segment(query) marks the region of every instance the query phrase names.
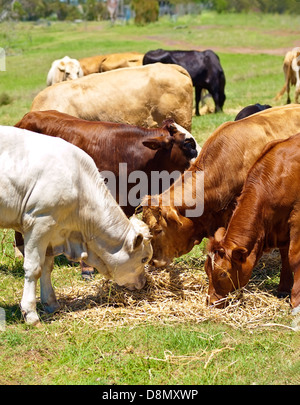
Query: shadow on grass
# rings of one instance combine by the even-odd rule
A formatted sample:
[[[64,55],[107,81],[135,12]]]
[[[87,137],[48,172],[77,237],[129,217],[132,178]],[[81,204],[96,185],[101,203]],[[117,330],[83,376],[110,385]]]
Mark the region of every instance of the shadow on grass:
[[[9,265],[1,264],[0,265],[0,276],[1,274],[6,275],[10,275],[14,277],[15,278],[24,278],[23,261],[23,260],[16,259],[13,264],[10,263]]]
[[[74,288],[61,292],[57,291],[58,301],[61,307],[59,311],[54,314],[47,314],[44,310],[42,305],[37,299],[37,311],[43,323],[51,323],[54,319],[58,319],[67,312],[78,312],[98,307],[115,308],[124,308],[132,306],[138,306],[146,301],[149,305],[157,303],[160,297],[174,300],[174,305],[178,301],[184,299],[189,292],[203,294],[207,288],[207,279],[203,270],[204,261],[203,257],[187,259],[186,260],[178,261],[168,269],[162,271],[157,269],[148,269],[147,282],[145,286],[142,290],[134,291],[130,291],[126,288],[120,287],[114,282],[102,279],[99,280],[98,276],[92,281],[86,282],[80,281],[79,283],[75,281]],[[254,270],[250,281],[247,287],[248,290],[260,290],[276,296],[280,273],[281,263],[279,252],[275,251],[273,253],[263,256]],[[10,305],[6,306],[1,306],[6,310],[7,324],[20,323],[23,319],[19,305]],[[23,276],[22,262],[21,261],[9,269],[4,266],[0,266],[0,273],[13,272],[14,276],[19,278]],[[67,263],[65,257],[58,257],[58,264],[63,265]]]

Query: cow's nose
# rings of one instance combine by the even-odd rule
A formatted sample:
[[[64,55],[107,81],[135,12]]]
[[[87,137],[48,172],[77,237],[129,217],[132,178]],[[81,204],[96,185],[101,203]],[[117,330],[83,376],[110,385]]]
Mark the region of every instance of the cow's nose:
[[[226,300],[225,298],[221,298],[214,294],[212,294],[206,296],[206,305],[208,306],[212,306],[220,309],[225,307],[226,305]]]
[[[139,277],[135,283],[127,284],[124,285],[125,287],[131,291],[138,290],[142,289],[145,285],[146,283],[146,279],[145,275],[143,275]]]

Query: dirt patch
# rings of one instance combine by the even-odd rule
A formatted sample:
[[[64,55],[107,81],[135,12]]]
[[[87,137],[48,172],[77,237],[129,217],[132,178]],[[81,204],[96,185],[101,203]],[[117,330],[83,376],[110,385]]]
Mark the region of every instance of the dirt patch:
[[[154,40],[162,42],[168,47],[177,47],[177,49],[186,50],[191,50],[202,51],[210,49],[217,53],[222,53],[245,54],[265,54],[279,56],[283,56],[294,47],[300,47],[300,40],[296,40],[292,43],[290,47],[284,47],[273,49],[262,49],[251,47],[224,47],[216,45],[212,46],[203,44],[200,46],[196,46],[192,45],[188,42],[183,40],[173,40],[167,39],[163,36],[159,36],[147,36],[146,39],[150,40]],[[299,34],[296,32],[295,36]],[[288,35],[287,33],[284,34]]]

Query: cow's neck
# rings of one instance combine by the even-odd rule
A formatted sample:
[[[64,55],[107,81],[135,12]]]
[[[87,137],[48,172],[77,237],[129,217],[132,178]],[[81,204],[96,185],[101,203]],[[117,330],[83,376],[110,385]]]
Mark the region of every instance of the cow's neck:
[[[194,176],[190,175],[191,171],[185,172],[185,176],[176,180],[173,185],[160,196],[160,205],[169,205],[163,201],[170,200],[170,205],[176,208],[180,215],[189,219],[193,224],[193,231],[186,233],[186,237],[190,237],[195,240],[200,241],[205,237],[213,236],[216,230],[222,226],[227,226],[232,214],[235,205],[235,201],[229,201],[227,205],[222,207],[218,200],[218,196],[207,187],[207,182],[205,178],[206,174],[204,172],[204,190],[202,185],[200,176],[199,180],[195,180],[196,173],[202,173],[196,169]]]
[[[131,225],[128,219],[120,207],[116,202],[102,180],[97,186],[92,188],[89,196],[84,196],[80,204],[80,216],[84,233],[84,239],[87,241],[95,239],[101,240],[101,244],[105,249],[112,248],[113,250],[124,244],[128,231]]]
[[[257,194],[255,192],[242,195],[238,205],[229,223],[224,241],[225,245],[244,247],[250,252],[256,252],[257,255],[261,254],[264,247],[266,235],[265,226],[271,219],[271,213],[266,213]]]

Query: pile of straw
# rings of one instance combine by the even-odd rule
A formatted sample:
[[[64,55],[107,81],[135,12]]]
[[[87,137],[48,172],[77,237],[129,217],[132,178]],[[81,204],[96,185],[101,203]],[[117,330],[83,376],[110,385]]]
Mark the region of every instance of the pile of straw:
[[[70,317],[82,322],[92,322],[98,329],[127,325],[134,325],[144,323],[173,323],[186,322],[194,324],[209,321],[223,323],[235,328],[254,328],[262,326],[272,326],[276,319],[285,320],[284,324],[290,325],[293,318],[290,312],[289,298],[281,299],[276,298],[276,287],[267,285],[270,279],[269,273],[280,272],[280,257],[276,253],[263,257],[254,272],[251,281],[243,290],[232,293],[228,301],[228,305],[224,310],[206,306],[206,298],[208,283],[203,267],[205,256],[187,261],[180,261],[172,265],[166,270],[147,269],[147,283],[143,290],[131,292],[124,288],[118,287],[115,283],[105,280],[98,274],[92,282],[84,282],[56,291],[62,308],[59,314],[59,318]],[[285,327],[290,326],[278,325]]]

